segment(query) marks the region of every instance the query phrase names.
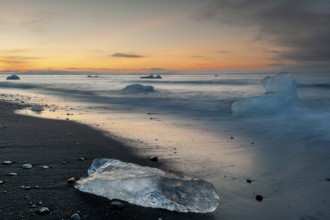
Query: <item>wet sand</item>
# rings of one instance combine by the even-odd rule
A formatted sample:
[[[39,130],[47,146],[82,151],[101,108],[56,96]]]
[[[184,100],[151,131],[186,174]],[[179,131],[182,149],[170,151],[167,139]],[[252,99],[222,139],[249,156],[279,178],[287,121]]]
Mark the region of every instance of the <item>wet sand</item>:
[[[214,219],[213,214],[178,213],[159,209],[145,208],[124,203],[124,208],[119,210],[111,206],[111,201],[107,199],[78,191],[66,181],[72,177],[79,178],[85,175],[93,159],[98,157],[113,158],[142,165],[157,167],[166,170],[166,166],[160,162],[155,163],[146,158],[137,157],[130,147],[108,137],[101,132],[89,127],[75,122],[37,118],[14,114],[13,111],[21,107],[14,104],[5,102],[0,100],[0,162],[8,160],[15,162],[11,165],[0,165],[0,190],[0,219],[69,219],[74,213],[79,212],[82,219],[210,219]],[[37,214],[40,207],[49,207],[50,213],[43,215]],[[32,169],[24,170],[21,165],[29,163],[33,165]],[[17,173],[17,176],[8,176],[8,173]],[[41,167],[49,165],[50,169],[45,169]],[[79,160],[83,157],[87,160]]]

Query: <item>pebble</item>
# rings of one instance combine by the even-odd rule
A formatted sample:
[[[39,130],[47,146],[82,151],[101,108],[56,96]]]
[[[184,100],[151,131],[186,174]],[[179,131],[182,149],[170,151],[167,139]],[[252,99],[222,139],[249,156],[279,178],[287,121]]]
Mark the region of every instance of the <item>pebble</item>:
[[[71,183],[70,184],[75,182],[75,177],[72,177],[68,179],[67,182],[67,183]]]
[[[17,176],[17,173],[9,173],[8,176]]]
[[[87,158],[82,158],[84,157],[78,159],[81,161],[85,161],[86,159]]]
[[[26,164],[22,165],[22,168],[25,169],[31,169],[32,167],[32,165],[30,164]]]
[[[246,182],[248,183],[252,183],[254,181],[250,179],[247,179]]]
[[[122,202],[118,201],[112,201],[111,204],[112,207],[119,210],[120,209],[124,208],[124,204]]]
[[[158,161],[158,157],[156,156],[154,156],[150,158],[150,161],[157,162]]]
[[[0,184],[4,184],[5,182],[1,180],[0,179]]]
[[[79,214],[77,213],[73,214],[70,218],[70,219],[75,220],[80,220],[81,218]]]
[[[42,166],[43,169],[49,169],[51,167],[47,166]]]
[[[263,200],[263,196],[259,195],[255,195],[257,196],[255,197],[257,201],[261,202]]]
[[[50,212],[49,208],[45,207],[41,207],[38,211],[38,214],[42,215],[47,214],[51,213]]]
[[[22,186],[22,189],[29,190],[33,189],[32,188],[31,186]]]
[[[11,161],[3,161],[2,164],[7,165],[11,165],[15,162]]]

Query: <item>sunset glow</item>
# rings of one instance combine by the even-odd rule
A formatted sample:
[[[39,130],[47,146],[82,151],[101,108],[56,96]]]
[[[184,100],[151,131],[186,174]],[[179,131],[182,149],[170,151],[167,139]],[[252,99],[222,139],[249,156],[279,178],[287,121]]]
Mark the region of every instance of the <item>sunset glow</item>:
[[[102,69],[139,69],[160,68],[170,70],[273,70],[309,66],[313,66],[312,60],[300,59],[300,47],[294,45],[282,36],[291,33],[274,34],[275,30],[268,30],[262,18],[250,16],[247,12],[241,13],[239,9],[228,4],[210,0],[205,4],[195,0],[181,1],[151,1],[147,0],[135,1],[92,1],[36,0],[25,1],[19,0],[8,1],[0,0],[0,11],[1,42],[0,51],[0,71],[13,70],[43,70],[52,69],[56,70],[81,69],[97,70]],[[328,67],[328,63],[321,59],[316,61],[324,66]],[[292,13],[306,13],[298,7]],[[231,13],[237,12],[238,18],[233,18]],[[269,4],[269,9],[276,6]],[[251,6],[251,11],[258,9]],[[271,19],[276,20],[275,14]],[[285,16],[291,16],[281,12]],[[317,49],[313,52],[318,53]]]

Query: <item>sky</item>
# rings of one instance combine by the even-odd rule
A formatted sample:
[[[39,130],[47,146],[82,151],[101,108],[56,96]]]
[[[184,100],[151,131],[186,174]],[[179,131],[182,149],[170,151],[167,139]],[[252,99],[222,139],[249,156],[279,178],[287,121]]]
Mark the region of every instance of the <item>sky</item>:
[[[104,71],[113,72],[145,70],[172,71],[199,71],[208,70],[231,71],[249,70],[268,71],[278,70],[330,72],[330,0],[168,0],[27,0],[0,0],[0,71],[55,70],[82,71]]]

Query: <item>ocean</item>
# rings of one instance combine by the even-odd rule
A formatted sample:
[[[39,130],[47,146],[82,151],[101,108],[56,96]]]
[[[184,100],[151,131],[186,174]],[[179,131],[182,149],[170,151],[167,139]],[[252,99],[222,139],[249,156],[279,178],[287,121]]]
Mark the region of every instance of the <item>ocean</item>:
[[[77,121],[94,127],[113,137],[129,144],[142,157],[158,156],[160,162],[164,163],[169,169],[178,170],[181,174],[203,178],[213,183],[220,195],[221,203],[216,213],[216,218],[227,219],[313,219],[329,219],[329,182],[325,179],[330,178],[330,77],[325,75],[309,74],[293,74],[297,84],[297,99],[288,107],[277,106],[280,110],[271,114],[260,113],[243,115],[234,115],[230,106],[235,102],[246,98],[260,96],[266,92],[260,80],[269,75],[258,73],[236,73],[234,74],[202,75],[163,75],[161,79],[141,79],[139,75],[94,75],[90,78],[86,75],[22,75],[20,80],[6,80],[6,76],[1,76],[0,86],[2,98],[18,103],[37,104],[43,106],[44,110],[40,113],[34,112],[29,108],[18,111],[19,114],[25,114],[37,117]],[[153,86],[154,91],[123,90],[126,85],[138,84]],[[264,202],[258,202],[253,198],[260,193],[264,198]]]

